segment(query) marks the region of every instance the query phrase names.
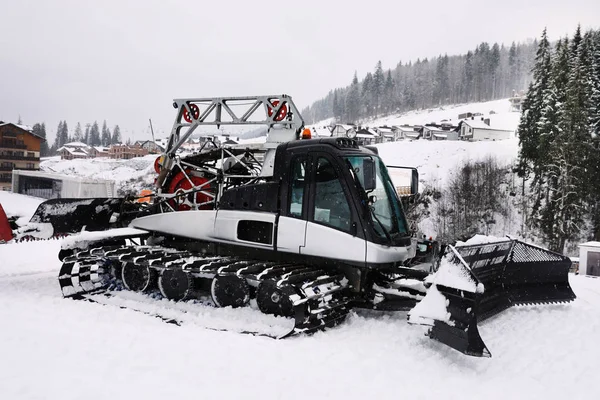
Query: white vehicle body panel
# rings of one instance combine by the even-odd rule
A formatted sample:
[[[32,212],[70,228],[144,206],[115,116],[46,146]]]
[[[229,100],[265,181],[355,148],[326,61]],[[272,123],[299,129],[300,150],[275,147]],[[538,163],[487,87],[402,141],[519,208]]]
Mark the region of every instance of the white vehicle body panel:
[[[366,241],[347,233],[319,224],[312,222],[307,222],[306,231],[305,247],[301,248],[301,254],[361,263],[365,263],[366,253]]]
[[[207,240],[212,238],[217,211],[215,210],[200,210],[198,211],[185,211],[157,214],[138,218],[132,221],[130,225],[135,228],[175,235],[200,240]]]
[[[279,219],[277,234],[277,250],[296,254],[300,254],[301,250],[305,245],[306,231],[307,221],[296,218],[282,216]]]
[[[352,235],[317,223],[289,217],[280,217],[277,231],[273,233],[273,239],[277,234],[277,251],[362,263],[377,264],[399,262],[409,258],[414,249],[410,247],[392,247],[368,242]],[[272,223],[275,230],[276,214],[272,213],[249,211],[221,210],[199,210],[158,214],[139,218],[132,221],[131,226],[135,228],[175,235],[199,240],[212,241],[266,249],[272,249],[274,245],[241,240],[237,239],[237,228],[239,221],[246,220],[260,221]]]
[[[267,244],[248,241],[238,239],[238,223],[243,220],[258,221],[271,223],[274,231],[276,215],[275,213],[270,213],[251,211],[219,210],[217,213],[212,237],[221,242],[233,243],[260,248],[273,248],[273,244]],[[274,237],[275,232],[272,231],[272,237]]]
[[[368,242],[366,242],[366,252],[367,254],[366,259],[367,263],[379,264],[384,263],[400,262],[409,258],[409,254],[414,253],[414,246],[408,247],[391,247],[379,244]]]

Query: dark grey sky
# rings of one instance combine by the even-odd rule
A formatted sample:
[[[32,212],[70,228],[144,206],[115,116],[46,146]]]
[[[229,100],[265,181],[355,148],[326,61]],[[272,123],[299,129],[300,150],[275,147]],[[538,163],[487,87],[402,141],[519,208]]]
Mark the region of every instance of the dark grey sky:
[[[110,127],[119,124],[124,134],[139,139],[149,137],[148,118],[154,119],[155,131],[168,133],[175,116],[171,103],[173,98],[286,93],[292,95],[298,107],[302,108],[325,95],[330,89],[348,84],[356,70],[361,78],[381,60],[385,68],[393,67],[399,62],[438,55],[464,53],[482,41],[506,43],[538,37],[546,25],[551,39],[573,33],[578,23],[584,28],[598,28],[600,17],[600,0],[535,0],[471,1],[465,0],[393,1],[374,0],[366,1],[247,1],[241,0],[203,1],[108,0],[100,1],[73,0],[29,1],[0,0],[0,120],[16,122],[20,114],[24,123],[46,122],[49,135],[53,137],[59,120],[66,120],[71,131],[76,124],[106,120]]]

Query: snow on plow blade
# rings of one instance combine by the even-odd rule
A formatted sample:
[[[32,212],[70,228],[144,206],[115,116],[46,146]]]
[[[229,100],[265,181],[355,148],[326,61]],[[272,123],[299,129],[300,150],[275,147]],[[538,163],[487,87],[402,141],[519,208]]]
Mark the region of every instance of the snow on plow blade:
[[[30,235],[39,238],[48,238],[54,236],[72,233],[80,231],[85,228],[90,231],[105,230],[109,228],[111,216],[115,213],[120,212],[123,202],[123,198],[93,198],[89,199],[50,199],[39,205],[36,211],[30,220],[29,224],[19,230],[19,235],[22,236]]]
[[[490,353],[479,334],[477,323],[497,314],[513,305],[558,303],[573,301],[576,297],[568,282],[568,272],[572,262],[567,257],[517,240],[509,240],[492,243],[454,247],[450,245],[443,258],[438,271],[432,279],[433,283],[426,296],[410,313],[410,322],[433,325],[427,335],[467,355],[490,357]]]

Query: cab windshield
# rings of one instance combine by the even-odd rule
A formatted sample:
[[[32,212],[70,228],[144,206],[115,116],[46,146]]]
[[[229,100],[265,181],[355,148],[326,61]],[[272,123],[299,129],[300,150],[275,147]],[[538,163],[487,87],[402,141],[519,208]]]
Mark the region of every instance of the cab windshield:
[[[351,171],[355,178],[360,184],[360,189],[364,191],[365,186],[363,166],[363,160],[368,157],[375,161],[376,183],[375,188],[365,193],[366,197],[369,201],[370,213],[374,228],[378,236],[392,240],[398,237],[403,237],[408,235],[407,225],[403,210],[397,194],[388,173],[387,169],[380,158],[376,156],[352,156],[346,158],[351,167]]]

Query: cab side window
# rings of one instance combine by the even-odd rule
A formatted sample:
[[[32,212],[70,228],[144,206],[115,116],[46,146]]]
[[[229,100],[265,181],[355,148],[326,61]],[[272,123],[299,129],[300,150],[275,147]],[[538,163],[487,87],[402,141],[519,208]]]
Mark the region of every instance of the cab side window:
[[[297,157],[292,160],[291,168],[290,192],[288,215],[297,218],[302,218],[303,203],[305,198],[305,192],[307,160],[306,158]]]
[[[351,214],[349,205],[336,171],[331,163],[325,158],[319,157],[316,164],[315,181],[314,214],[314,221],[329,226],[339,229],[343,231],[349,232],[351,227]]]

